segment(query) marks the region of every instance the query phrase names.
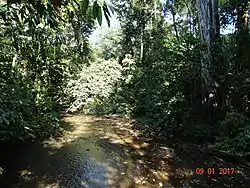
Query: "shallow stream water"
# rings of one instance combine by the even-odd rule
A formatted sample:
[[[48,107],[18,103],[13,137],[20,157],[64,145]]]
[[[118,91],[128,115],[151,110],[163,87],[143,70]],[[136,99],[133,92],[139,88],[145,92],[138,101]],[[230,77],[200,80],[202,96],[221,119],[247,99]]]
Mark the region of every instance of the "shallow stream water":
[[[235,165],[226,162],[213,156],[208,156],[202,153],[195,153],[179,150],[169,147],[167,143],[159,143],[142,136],[141,131],[133,129],[130,121],[124,119],[113,117],[100,117],[81,115],[75,115],[71,116],[67,116],[62,119],[65,129],[63,135],[57,138],[51,138],[41,142],[36,141],[25,144],[12,149],[10,148],[1,149],[0,166],[4,168],[4,172],[0,179],[0,188],[7,188],[86,188],[130,188],[134,187],[138,188],[173,187],[195,187],[199,188],[206,187],[250,187],[250,179],[249,172]],[[234,168],[233,174],[219,174],[219,168]],[[205,174],[197,174],[196,168],[204,168]],[[206,174],[208,168],[214,169],[214,174]]]

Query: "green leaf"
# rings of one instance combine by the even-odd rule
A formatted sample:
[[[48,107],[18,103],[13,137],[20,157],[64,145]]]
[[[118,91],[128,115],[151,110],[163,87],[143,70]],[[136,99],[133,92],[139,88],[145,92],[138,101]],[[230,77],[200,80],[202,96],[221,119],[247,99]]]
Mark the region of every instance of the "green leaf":
[[[5,13],[7,10],[7,4],[0,4],[0,13]]]
[[[2,117],[3,121],[8,125],[9,125],[9,122],[6,118]]]
[[[83,15],[86,15],[86,12],[89,6],[89,0],[83,0],[82,3],[82,11]]]
[[[111,16],[110,12],[106,3],[105,3],[103,7],[104,16],[105,16],[107,22],[109,27],[110,27],[110,19],[109,19]]]
[[[102,9],[99,5],[98,8],[97,17],[99,25],[103,24],[102,23]]]
[[[96,17],[100,26],[102,23],[102,9],[100,5],[99,5],[97,1],[95,1],[93,7],[93,18],[96,19]]]
[[[110,17],[111,16],[110,12],[109,12],[106,2],[103,7],[104,15],[105,13]]]
[[[93,5],[93,18],[96,19],[98,14],[98,8],[99,6],[96,0]]]
[[[98,4],[102,7],[104,5],[105,1],[103,0],[97,0]]]
[[[105,17],[107,21],[109,27],[110,27],[110,23],[109,14],[108,16],[106,12],[104,12]]]

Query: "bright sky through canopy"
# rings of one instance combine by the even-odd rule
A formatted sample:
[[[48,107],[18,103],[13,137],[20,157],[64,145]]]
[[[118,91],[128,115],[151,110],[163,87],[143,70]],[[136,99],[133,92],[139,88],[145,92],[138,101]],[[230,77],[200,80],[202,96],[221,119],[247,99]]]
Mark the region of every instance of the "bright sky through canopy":
[[[89,39],[91,44],[95,45],[98,41],[100,35],[107,27],[108,29],[108,25],[104,15],[103,16],[102,25],[100,26],[96,20],[97,27],[91,35]],[[115,12],[114,15],[111,16],[110,21],[110,27],[112,28],[116,28],[120,27],[119,22],[117,18],[117,16]],[[221,34],[225,34],[232,33],[236,30],[235,29],[234,25],[228,25],[225,29],[221,28]],[[167,22],[172,22],[172,19],[170,18],[168,19],[167,17]],[[108,2],[106,3],[110,4],[112,3],[108,0],[106,1]],[[161,0],[159,1],[162,3],[165,1]]]

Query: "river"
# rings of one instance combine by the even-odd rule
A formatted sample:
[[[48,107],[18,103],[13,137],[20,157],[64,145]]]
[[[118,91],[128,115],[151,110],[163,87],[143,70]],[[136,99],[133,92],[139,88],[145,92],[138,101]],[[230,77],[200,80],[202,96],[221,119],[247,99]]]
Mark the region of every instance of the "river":
[[[62,123],[64,127],[63,135],[41,141],[30,142],[11,148],[9,147],[1,148],[0,165],[5,170],[0,177],[0,187],[3,188],[108,188],[133,188],[180,187],[186,188],[193,187],[201,188],[202,187],[250,187],[250,172],[239,167],[237,165],[226,162],[221,159],[202,153],[193,152],[188,152],[169,146],[168,143],[159,143],[142,135],[142,131],[133,128],[131,121],[125,119],[114,117],[101,117],[82,115],[68,115],[62,118]],[[219,174],[219,168],[233,169],[233,173]],[[205,169],[203,174],[196,174],[201,173],[201,168]],[[210,174],[208,174],[208,168],[210,168]]]

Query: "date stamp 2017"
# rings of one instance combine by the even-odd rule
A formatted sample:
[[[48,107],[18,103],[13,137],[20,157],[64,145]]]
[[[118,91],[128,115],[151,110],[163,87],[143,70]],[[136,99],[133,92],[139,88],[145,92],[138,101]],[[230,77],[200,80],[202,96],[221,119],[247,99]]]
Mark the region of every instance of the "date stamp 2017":
[[[223,175],[231,175],[235,174],[235,169],[233,168],[196,168],[195,171],[196,174],[201,175],[205,174],[206,175],[212,175],[216,174]]]

